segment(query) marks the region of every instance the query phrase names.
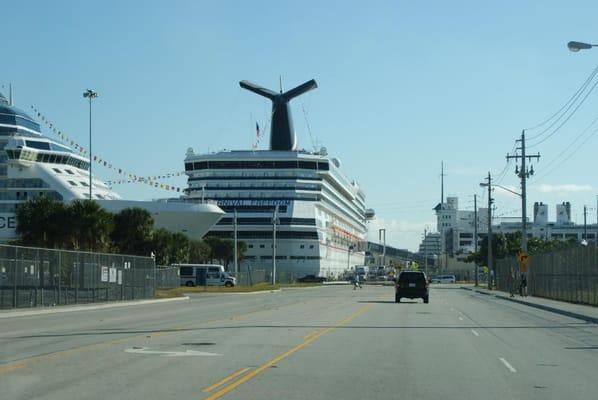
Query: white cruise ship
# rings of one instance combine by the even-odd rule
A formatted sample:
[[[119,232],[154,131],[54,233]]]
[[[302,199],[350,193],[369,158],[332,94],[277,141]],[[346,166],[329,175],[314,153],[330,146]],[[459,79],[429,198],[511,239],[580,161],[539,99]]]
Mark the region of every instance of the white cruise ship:
[[[66,201],[89,198],[89,158],[78,155],[65,145],[42,135],[39,124],[23,111],[14,106],[0,93],[0,242],[5,242],[16,238],[16,209],[20,203],[42,194],[57,200]],[[138,207],[146,209],[152,214],[156,227],[183,233],[191,238],[200,239],[225,213],[214,204],[193,204],[123,200],[104,183],[94,176],[92,180],[92,194],[95,200],[108,211],[115,212],[131,207]]]
[[[235,211],[237,216],[237,238],[247,243],[248,248],[241,265],[242,271],[246,268],[271,270],[273,258],[273,232],[276,228],[276,269],[280,277],[300,277],[311,274],[333,278],[337,277],[352,266],[364,263],[363,241],[367,230],[367,220],[374,217],[374,211],[366,209],[365,196],[357,184],[344,176],[339,159],[329,158],[324,148],[317,152],[298,151],[288,102],[293,98],[317,86],[313,80],[285,93],[277,93],[245,81],[240,82],[242,87],[269,98],[273,102],[270,145],[270,150],[254,151],[225,151],[197,156],[190,148],[185,159],[185,169],[188,176],[187,201],[214,200],[227,214],[207,235],[233,238]],[[273,220],[276,206],[278,223],[274,229]]]

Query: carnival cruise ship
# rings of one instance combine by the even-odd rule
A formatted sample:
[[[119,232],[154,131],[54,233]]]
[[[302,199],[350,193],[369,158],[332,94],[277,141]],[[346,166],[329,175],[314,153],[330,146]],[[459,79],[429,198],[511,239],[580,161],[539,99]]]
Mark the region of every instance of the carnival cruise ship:
[[[90,159],[77,154],[67,146],[43,135],[38,124],[28,114],[12,105],[10,101],[0,93],[0,242],[16,239],[16,209],[20,203],[37,196],[44,195],[57,200],[66,201],[89,198],[89,175]],[[152,214],[156,227],[183,233],[192,238],[199,239],[224,215],[223,211],[214,204],[191,204],[150,201],[134,201],[124,200],[104,183],[93,175],[92,180],[92,191],[93,199],[109,212],[118,212],[123,209],[133,207],[144,208]]]
[[[277,93],[246,81],[240,83],[241,87],[273,100],[270,149],[258,151],[226,151],[197,155],[190,148],[185,159],[185,170],[188,177],[187,199],[191,201],[214,200],[227,214],[207,235],[232,239],[236,225],[237,239],[246,242],[247,250],[240,268],[272,269],[274,255],[278,279],[295,278],[310,274],[335,278],[355,265],[364,264],[363,242],[367,229],[367,221],[375,216],[373,210],[366,209],[365,195],[356,182],[349,179],[342,173],[339,159],[329,157],[324,148],[314,152],[298,150],[289,105],[291,99],[317,86],[314,79],[290,91]],[[274,237],[276,238],[276,251],[273,255]]]

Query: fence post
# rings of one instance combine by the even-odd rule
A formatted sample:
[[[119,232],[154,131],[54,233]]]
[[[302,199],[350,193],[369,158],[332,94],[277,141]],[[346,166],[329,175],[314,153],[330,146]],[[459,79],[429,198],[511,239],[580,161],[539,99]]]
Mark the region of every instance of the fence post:
[[[18,267],[17,266],[17,262],[18,248],[15,247],[14,259],[13,278],[13,308],[17,308],[18,306],[17,285],[17,271]]]

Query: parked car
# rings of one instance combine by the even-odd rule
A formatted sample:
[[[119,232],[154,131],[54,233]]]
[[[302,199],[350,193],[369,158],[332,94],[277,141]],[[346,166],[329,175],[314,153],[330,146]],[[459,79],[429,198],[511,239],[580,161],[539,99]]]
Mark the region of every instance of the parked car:
[[[425,304],[429,303],[429,286],[427,278],[424,272],[418,271],[402,271],[399,275],[396,281],[395,288],[395,302],[399,303],[402,298],[408,298],[410,299],[421,298]]]
[[[312,274],[311,275],[307,275],[301,278],[297,279],[297,282],[302,283],[322,283],[328,280],[324,277],[319,277]]]
[[[437,275],[432,278],[432,283],[454,283],[456,282],[456,278],[455,275]]]

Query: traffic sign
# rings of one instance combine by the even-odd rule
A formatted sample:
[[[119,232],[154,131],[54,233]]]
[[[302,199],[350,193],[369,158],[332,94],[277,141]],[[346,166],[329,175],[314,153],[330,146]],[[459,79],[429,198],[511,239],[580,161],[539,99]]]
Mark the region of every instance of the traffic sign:
[[[523,273],[527,272],[527,266],[529,262],[530,258],[530,257],[526,252],[522,251],[520,251],[517,257],[518,259],[520,272]]]

